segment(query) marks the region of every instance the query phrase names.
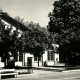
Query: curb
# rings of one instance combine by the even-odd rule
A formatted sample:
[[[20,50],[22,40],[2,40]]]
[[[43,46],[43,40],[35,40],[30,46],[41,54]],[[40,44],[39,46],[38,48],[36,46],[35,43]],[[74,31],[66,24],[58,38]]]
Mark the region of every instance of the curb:
[[[76,69],[78,70],[65,70],[61,72],[69,72],[80,71],[80,69]]]
[[[76,71],[80,71],[80,69],[76,69],[70,70],[66,69],[68,70],[64,69],[60,69],[52,68],[36,68],[34,69],[43,70],[51,71],[60,72],[67,72]]]
[[[65,70],[66,69],[62,69],[50,68],[34,68],[38,70],[43,70],[50,71],[61,72]]]

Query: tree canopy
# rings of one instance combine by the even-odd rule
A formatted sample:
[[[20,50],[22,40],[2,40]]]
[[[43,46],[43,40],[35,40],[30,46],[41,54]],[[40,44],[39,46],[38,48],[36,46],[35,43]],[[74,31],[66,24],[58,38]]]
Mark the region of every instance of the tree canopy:
[[[51,42],[51,38],[50,37],[49,39],[50,35],[46,28],[43,27],[38,24],[40,23],[34,23],[33,21],[29,22],[24,22],[24,19],[22,19],[18,16],[14,18],[16,19],[14,20],[16,20],[24,25],[31,30],[29,31],[23,32],[25,33],[21,35],[23,36],[19,39],[24,39],[20,41],[23,41],[21,42],[23,45],[23,49],[24,47],[23,51],[26,52],[28,52],[33,54],[37,56],[41,54],[41,52],[43,52],[46,48],[47,50],[48,44],[52,43]]]
[[[18,30],[16,30],[12,31],[12,27],[11,25],[9,29],[9,27],[4,27],[6,26],[0,19],[0,53],[1,51],[0,55],[1,57],[8,58],[10,56],[8,52],[11,52],[13,56],[15,55],[15,51],[18,49],[19,45],[18,44],[20,43],[18,42],[19,40],[18,34],[19,34]]]
[[[72,57],[79,56],[80,54],[80,47],[79,49],[80,45],[80,0],[58,0],[60,1],[55,1],[53,5],[54,7],[53,11],[49,13],[50,22],[49,23],[49,28],[48,28],[50,32],[54,32],[52,33],[56,34],[56,36],[54,40],[56,40],[54,41],[60,45],[60,53],[63,53],[63,55],[69,58]]]
[[[20,54],[27,53],[25,52],[30,53],[36,56],[40,57],[43,53],[44,50],[48,48],[48,44],[52,43],[51,42],[50,34],[48,32],[46,28],[41,27],[38,23],[28,22],[25,23],[22,18],[21,20],[20,17],[16,17],[16,20],[24,25],[30,29],[31,30],[25,31],[24,30],[19,38],[19,31],[18,29],[14,30],[13,31],[13,27],[12,24],[9,28],[9,26],[5,27],[6,26],[5,23],[3,23],[0,19],[0,49],[1,53],[0,55],[1,57],[5,57],[5,59],[9,57],[10,57],[9,52],[11,52],[13,57],[14,56],[16,55],[16,51],[20,52]],[[18,27],[19,29],[19,26]]]
[[[51,44],[51,40],[50,35],[47,30],[47,29],[42,27],[38,24],[36,24],[32,22],[31,21],[27,27],[28,27],[32,30],[30,31],[26,31],[25,35],[26,45],[25,43],[25,48],[24,48],[26,52],[32,53],[33,54],[38,57],[38,67],[39,65],[39,59],[43,53],[43,51],[45,51],[48,47],[49,44]]]
[[[26,39],[26,44],[25,51],[31,52],[38,56],[39,54],[40,56],[40,53],[46,49],[47,49],[49,42],[50,44],[50,39],[49,38],[50,34],[48,33],[47,29],[42,27],[38,24],[31,22],[30,22],[28,26],[31,30],[32,31],[26,31],[26,35],[25,33]]]

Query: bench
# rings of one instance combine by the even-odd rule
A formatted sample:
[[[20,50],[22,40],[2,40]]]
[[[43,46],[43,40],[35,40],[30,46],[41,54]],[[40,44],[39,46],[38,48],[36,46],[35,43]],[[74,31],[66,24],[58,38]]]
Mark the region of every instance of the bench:
[[[0,72],[0,80],[2,76],[11,76],[14,75],[12,76],[17,77],[18,73],[14,70],[16,69],[1,69]]]

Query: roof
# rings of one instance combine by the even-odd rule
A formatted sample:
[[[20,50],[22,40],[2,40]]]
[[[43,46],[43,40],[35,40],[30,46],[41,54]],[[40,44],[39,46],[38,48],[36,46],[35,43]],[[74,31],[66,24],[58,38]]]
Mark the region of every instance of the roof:
[[[31,30],[24,25],[14,19],[7,14],[3,12],[0,12],[0,18],[11,24],[17,28],[18,28],[18,25],[20,29],[24,31],[29,30]]]

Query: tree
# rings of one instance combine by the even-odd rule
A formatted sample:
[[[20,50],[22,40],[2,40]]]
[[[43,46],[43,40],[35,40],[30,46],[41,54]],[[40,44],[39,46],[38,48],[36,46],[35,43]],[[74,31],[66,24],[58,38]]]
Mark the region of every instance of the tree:
[[[26,52],[28,52],[38,57],[38,67],[39,65],[39,59],[43,53],[43,51],[49,46],[47,45],[51,43],[51,39],[50,38],[49,39],[50,35],[47,30],[48,29],[43,28],[37,23],[33,23],[32,21],[30,22],[24,22],[23,19],[19,18],[21,17],[16,17],[15,19],[20,22],[21,22],[27,27],[31,30],[29,31],[25,31],[27,32],[23,34],[20,40],[20,41],[22,45],[21,47],[24,47],[22,49],[24,50],[21,50],[25,53]]]
[[[14,19],[22,24],[26,23],[24,22],[24,18],[21,19],[20,16],[16,16]]]
[[[26,31],[25,36],[26,41],[25,48],[24,48],[26,52],[32,53],[33,55],[38,56],[38,67],[39,65],[39,59],[41,55],[42,55],[44,50],[47,49],[48,45],[50,42],[49,36],[50,36],[48,32],[47,33],[47,29],[43,28],[38,24],[36,24],[32,22],[30,22],[28,26],[31,30],[32,31]]]
[[[6,28],[5,25],[0,19],[0,53],[1,51],[0,55],[4,60],[6,65],[6,59],[9,60],[10,56],[14,56],[13,57],[17,54],[16,53],[15,54],[16,50],[20,51],[19,46],[20,45],[19,41],[20,39],[19,38],[21,37],[18,37],[19,33],[17,29],[13,31],[12,27],[11,25],[9,29],[8,25]]]
[[[18,29],[17,29],[13,31],[12,26],[6,28],[4,23],[2,23],[1,19],[0,22],[0,34],[1,32],[0,37],[1,37],[0,42],[0,49],[1,53],[0,55],[2,58],[3,56],[5,60],[10,58],[11,55],[14,57],[16,54],[17,56],[16,51],[23,53],[28,52],[34,55],[38,56],[38,67],[39,65],[39,59],[41,55],[42,55],[44,50],[47,49],[49,43],[51,42],[49,38],[50,36],[47,30],[48,29],[43,28],[38,24],[31,22],[30,23],[26,22],[25,26],[31,29],[27,31],[22,33],[22,34],[19,38],[19,34]],[[21,22],[24,24],[24,23],[20,17],[17,17],[18,22],[22,23]],[[18,27],[19,29],[19,26]]]
[[[60,50],[60,55],[64,55],[62,56],[66,58],[64,59],[68,58],[68,61],[71,65],[71,61],[72,57],[76,57],[76,56],[80,57],[80,51],[79,46],[80,48],[79,44],[80,46],[80,1],[78,0],[58,0],[60,1],[55,1],[53,5],[54,5],[54,7],[53,12],[50,12],[49,15],[50,20],[49,25],[48,31],[49,29],[49,31],[54,33],[54,36],[56,33],[56,37],[54,38],[55,42],[59,44],[60,45],[59,52]]]

